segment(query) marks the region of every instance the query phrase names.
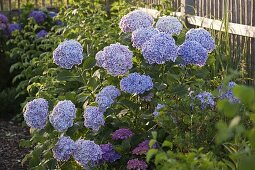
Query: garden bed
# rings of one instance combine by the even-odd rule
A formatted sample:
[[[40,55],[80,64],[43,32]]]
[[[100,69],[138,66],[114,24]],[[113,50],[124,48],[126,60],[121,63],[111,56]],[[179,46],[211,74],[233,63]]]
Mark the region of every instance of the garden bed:
[[[19,124],[9,121],[10,122],[4,121],[0,121],[0,134],[1,138],[0,143],[0,158],[1,156],[0,163],[0,169],[9,170],[20,170],[27,169],[26,165],[25,164],[22,168],[21,162],[25,155],[29,152],[28,149],[21,148],[19,145],[20,140],[23,139],[28,139],[29,135],[28,128],[24,127],[23,127]]]

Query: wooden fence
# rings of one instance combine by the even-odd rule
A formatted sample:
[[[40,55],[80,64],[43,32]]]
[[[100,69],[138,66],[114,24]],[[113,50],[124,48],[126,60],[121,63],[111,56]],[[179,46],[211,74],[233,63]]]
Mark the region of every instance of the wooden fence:
[[[21,8],[21,5],[29,3],[34,4],[35,7],[50,7],[48,8],[54,7],[58,7],[64,4],[69,4],[69,0],[0,0],[0,11],[10,11],[14,9],[16,10]]]
[[[192,26],[197,26],[211,29],[219,32],[223,31],[228,32],[229,41],[230,45],[230,56],[234,65],[246,70],[249,78],[252,78],[246,82],[251,85],[255,85],[255,23],[255,0],[168,0],[168,1],[176,11],[174,14],[178,16],[186,16],[186,22]],[[144,1],[150,4],[161,4],[161,0],[146,0]],[[228,22],[224,22],[225,18]]]

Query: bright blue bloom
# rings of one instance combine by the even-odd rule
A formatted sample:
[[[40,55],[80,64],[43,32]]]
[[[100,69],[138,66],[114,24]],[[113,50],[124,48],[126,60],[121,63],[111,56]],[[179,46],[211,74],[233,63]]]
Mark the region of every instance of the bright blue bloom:
[[[163,104],[158,104],[153,113],[154,116],[158,116],[159,115],[159,111],[166,106]]]
[[[199,28],[195,29],[190,29],[186,34],[186,40],[184,41],[196,41],[202,45],[205,49],[207,49],[208,52],[212,52],[215,48],[215,41],[211,35],[208,31],[202,28]]]
[[[113,147],[112,144],[102,144],[100,145],[102,152],[102,159],[99,161],[106,162],[110,162],[110,163],[114,162],[122,157],[121,156],[121,155],[116,152]]]
[[[8,19],[5,15],[0,13],[0,24],[3,23],[3,24],[7,24],[8,23]]]
[[[104,120],[103,112],[97,107],[91,106],[87,106],[84,112],[84,126],[88,128],[90,128],[94,131],[98,131],[101,126],[104,125],[105,121]]]
[[[43,129],[46,125],[46,123],[48,115],[48,103],[45,99],[41,98],[37,98],[39,99],[35,99],[27,103],[24,108],[24,119],[26,123],[29,127],[39,129]]]
[[[119,96],[120,96],[120,90],[118,89],[114,86],[107,86],[105,87],[97,94],[95,102],[97,103],[99,108],[101,111],[105,111],[108,108],[114,103],[116,98]]]
[[[199,93],[198,96],[197,94],[195,98],[199,100],[201,105],[201,109],[203,110],[207,107],[210,106],[208,107],[213,108],[215,106],[215,102],[213,97],[211,93],[207,92],[201,92],[203,93]]]
[[[88,169],[93,166],[94,166],[102,159],[102,155],[103,153],[99,145],[95,144],[94,141],[80,139],[75,142],[77,148],[74,153],[73,156],[77,163],[79,164],[86,169]]]
[[[142,48],[142,45],[147,41],[153,36],[159,33],[160,32],[156,29],[152,27],[149,27],[145,28],[141,28],[136,30],[132,32],[132,36],[131,41],[133,42],[132,46],[138,49]]]
[[[230,82],[229,81],[228,86],[226,91],[223,90],[222,86],[221,86],[218,88],[220,93],[219,98],[222,99],[229,99],[227,100],[231,103],[239,103],[240,101],[239,99],[234,96],[232,88],[233,89],[237,84],[234,82]]]
[[[113,76],[117,76],[126,74],[132,67],[133,61],[132,63],[133,52],[129,50],[127,46],[122,45],[118,43],[114,44],[111,44],[111,45],[104,48],[103,51],[99,51],[96,55],[97,65],[100,67],[102,67],[107,70],[108,73]]]
[[[77,109],[76,109],[74,104],[69,100],[65,100],[63,101],[59,101],[55,107],[54,107],[52,112],[49,117],[50,122],[55,129],[60,132],[63,132],[67,130],[68,128],[73,126],[74,118],[76,117],[76,113]]]
[[[46,20],[47,16],[43,11],[33,11],[29,14],[29,18],[33,18],[36,22],[37,24],[41,24]]]
[[[63,137],[60,137],[58,141],[52,151],[53,151],[53,157],[59,161],[67,161],[71,156],[74,152],[76,148],[75,142],[69,137],[61,136]]]
[[[151,90],[153,87],[153,83],[151,77],[146,75],[140,75],[140,74],[135,72],[130,74],[126,77],[122,78],[122,80],[120,82],[120,87],[122,91],[132,94],[142,94],[147,91]]]
[[[143,44],[142,49],[142,53],[147,63],[152,64],[156,63],[157,64],[163,64],[168,61],[175,61],[177,57],[177,45],[175,44],[175,40],[169,35],[164,33],[160,33],[151,37],[150,40],[149,40]]]
[[[12,23],[14,24],[9,24],[8,27],[8,31],[11,36],[12,32],[17,31],[15,30],[19,31],[23,30],[22,29],[20,24],[18,24]]]
[[[208,53],[206,49],[199,43],[195,41],[186,41],[180,46],[179,46],[178,50],[178,54],[181,58],[182,62],[181,64],[185,66],[190,64],[192,65],[196,65],[201,67],[205,65],[208,57]]]
[[[39,31],[36,35],[37,38],[41,38],[45,37],[48,33],[46,30],[43,30]]]
[[[69,69],[70,69],[75,65],[79,65],[82,63],[83,57],[83,48],[80,43],[74,40],[66,40],[58,45],[58,46],[53,52],[53,59],[54,63],[62,68]]]
[[[135,10],[122,17],[121,21],[120,21],[119,25],[122,31],[126,33],[128,32],[132,32],[136,30],[136,29],[149,27],[153,25],[154,20],[152,16],[145,12],[141,10]]]
[[[156,24],[156,28],[161,32],[163,32],[169,34],[175,34],[179,35],[183,28],[183,26],[179,20],[175,17],[169,16],[162,16],[164,17],[160,17]]]

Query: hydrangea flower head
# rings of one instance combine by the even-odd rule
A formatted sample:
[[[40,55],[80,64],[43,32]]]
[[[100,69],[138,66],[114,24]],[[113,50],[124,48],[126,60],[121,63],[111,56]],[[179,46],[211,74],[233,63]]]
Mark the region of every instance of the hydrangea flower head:
[[[153,87],[153,83],[151,77],[146,75],[140,75],[140,74],[135,72],[130,74],[126,77],[122,78],[120,82],[120,87],[122,91],[132,94],[142,94],[147,91],[151,90]]]
[[[11,36],[12,32],[17,31],[15,30],[19,31],[23,30],[22,29],[20,24],[16,24],[12,23],[14,24],[9,24],[8,27],[8,31]]]
[[[145,161],[136,159],[131,159],[133,160],[129,160],[127,164],[127,169],[129,170],[133,170],[131,169],[136,170],[146,170],[148,166]]]
[[[46,30],[43,30],[39,31],[36,35],[37,38],[41,38],[45,37],[48,33]]]
[[[75,142],[69,137],[66,137],[62,136],[62,138],[61,136],[53,149],[53,157],[59,161],[67,161],[74,152],[76,148]]]
[[[77,148],[74,152],[73,156],[76,161],[83,167],[86,169],[89,169],[89,167],[94,166],[102,159],[102,155],[103,153],[99,145],[95,144],[94,141],[80,139],[75,142]]]
[[[0,24],[3,23],[3,24],[7,24],[8,23],[8,19],[5,15],[0,13]]]
[[[99,94],[106,95],[108,96],[114,100],[118,97],[119,97],[121,93],[119,89],[112,85],[111,85],[104,87],[100,92]]]
[[[151,37],[148,41],[143,44],[142,49],[142,54],[145,59],[147,63],[152,64],[156,63],[157,64],[163,64],[168,61],[175,61],[177,57],[177,50],[178,48],[175,42],[174,38],[169,35],[165,33],[160,33]]]
[[[75,117],[76,117],[76,113],[77,109],[76,109],[74,104],[69,100],[62,100],[64,101],[59,101],[55,107],[54,107],[52,112],[49,117],[50,122],[55,129],[60,132],[63,132],[67,130],[68,128],[73,126],[73,122]]]
[[[46,123],[48,115],[48,103],[45,99],[41,98],[37,98],[39,99],[35,99],[27,103],[24,108],[24,118],[27,125],[32,128],[39,129],[43,129],[46,125]]]
[[[0,23],[0,32],[2,30],[4,33],[8,33],[6,31],[7,25],[3,23]]]
[[[149,27],[152,26],[152,25],[154,21],[153,17],[147,13],[141,10],[135,10],[122,17],[121,21],[120,21],[119,25],[122,31],[126,33],[128,32],[132,32],[136,30],[136,29]]]
[[[104,122],[103,111],[102,113],[98,107],[90,106],[89,106],[85,109],[84,114],[84,125],[85,127],[93,129],[94,131],[98,131],[101,126],[104,125],[105,121]]]
[[[33,18],[36,22],[37,24],[41,24],[46,20],[47,16],[43,11],[33,11],[29,14],[29,18]]]
[[[231,81],[231,82],[228,83],[228,86],[226,91],[223,90],[222,86],[221,86],[218,88],[220,93],[219,98],[222,99],[229,99],[227,100],[231,103],[239,103],[240,101],[239,99],[234,96],[232,89],[237,85],[236,83]]]
[[[145,28],[140,28],[132,32],[132,36],[131,40],[133,44],[132,43],[133,47],[134,47],[138,49],[141,49],[143,44],[147,41],[153,36],[159,33],[160,32],[156,29],[152,27],[149,27]]]
[[[179,20],[175,17],[169,16],[162,16],[164,17],[160,17],[156,24],[156,28],[161,32],[164,32],[168,34],[175,34],[179,35],[183,28],[183,26]]]
[[[119,139],[123,140],[128,138],[132,136],[133,136],[133,132],[130,130],[126,128],[121,128],[112,133],[112,139],[115,140],[119,140]]]
[[[98,106],[101,111],[105,111],[108,108],[114,103],[116,98],[120,95],[120,90],[116,88],[117,87],[110,85],[112,86],[107,86],[102,89],[96,96],[96,100],[95,101],[98,105]]]
[[[163,104],[158,104],[153,113],[154,116],[158,116],[159,114],[160,109],[164,108],[166,106]]]
[[[205,65],[208,57],[208,53],[206,49],[199,43],[195,41],[186,41],[181,45],[179,46],[178,50],[178,54],[181,58],[182,62],[181,65],[196,65],[201,67]]]
[[[215,41],[212,37],[210,33],[206,30],[202,28],[199,28],[195,29],[190,29],[186,34],[186,39],[184,40],[189,41],[195,41],[200,43],[208,52],[212,52],[215,48]]]
[[[211,93],[207,92],[201,92],[203,93],[199,93],[198,96],[197,94],[195,98],[199,100],[201,104],[201,109],[204,110],[208,105],[211,109],[212,108],[215,106],[215,102],[213,97]]]
[[[82,63],[83,57],[83,49],[80,43],[74,40],[66,40],[58,45],[58,47],[54,50],[53,55],[53,59],[54,63],[62,68],[69,69],[70,69],[75,65],[79,65]]]
[[[112,144],[102,144],[100,145],[102,152],[102,157],[101,161],[105,162],[109,162],[111,163],[121,158],[121,155],[116,152],[113,147]]]
[[[149,142],[151,141],[148,140],[146,140],[144,141],[139,144],[138,145],[134,150],[133,148],[132,154],[139,155],[146,154],[150,148],[149,147]]]
[[[100,67],[102,67],[107,70],[108,73],[113,76],[117,76],[122,75],[126,73],[132,68],[133,62],[132,63],[133,52],[129,50],[127,46],[122,45],[118,43],[114,44],[111,44],[111,45],[104,48],[103,51],[99,51],[96,55],[97,65]]]

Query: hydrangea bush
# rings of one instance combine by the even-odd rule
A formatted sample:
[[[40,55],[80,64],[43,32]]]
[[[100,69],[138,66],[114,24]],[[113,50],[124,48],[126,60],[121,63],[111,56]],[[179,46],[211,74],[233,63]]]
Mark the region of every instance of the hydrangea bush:
[[[128,4],[113,4],[110,18],[105,14],[104,7],[100,3],[82,2],[76,1],[70,9],[59,13],[67,27],[58,28],[47,36],[49,43],[42,48],[49,50],[41,55],[42,61],[37,61],[42,70],[41,74],[31,79],[32,83],[28,86],[30,98],[40,97],[48,100],[49,106],[43,128],[38,128],[31,132],[35,137],[28,141],[23,141],[22,145],[35,145],[34,150],[25,158],[30,160],[30,167],[36,168],[85,169],[187,169],[225,169],[232,166],[226,159],[234,159],[226,151],[222,151],[222,146],[214,144],[234,139],[239,134],[244,135],[239,122],[243,121],[237,110],[244,109],[241,98],[245,98],[239,85],[228,84],[218,75],[214,75],[211,70],[214,64],[213,49],[217,48],[213,38],[208,31],[197,27],[191,31],[185,30],[180,21],[170,16],[155,19],[147,13],[138,9],[127,12]],[[249,97],[249,102],[245,103],[248,107],[255,101],[254,97]],[[230,102],[230,94],[241,102]],[[94,6],[91,10],[85,10],[87,6]],[[222,120],[231,121],[229,126]],[[33,117],[37,109],[30,112]],[[231,112],[226,111],[226,107],[231,108]]]

